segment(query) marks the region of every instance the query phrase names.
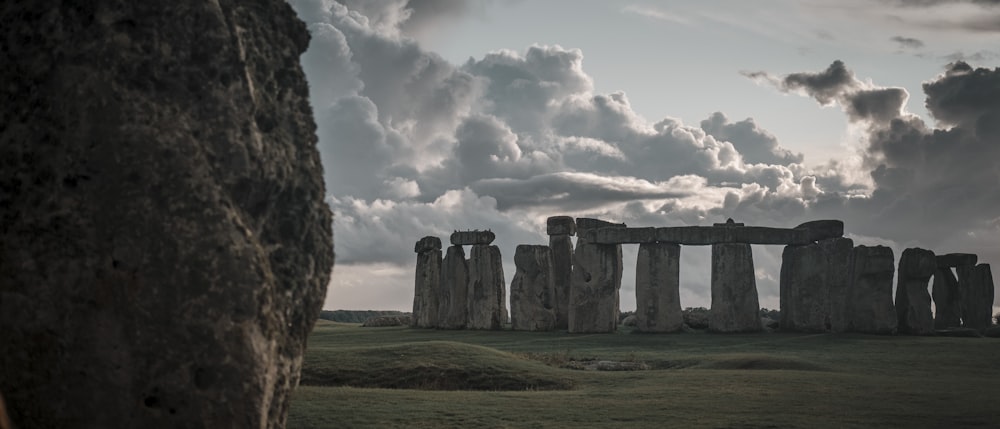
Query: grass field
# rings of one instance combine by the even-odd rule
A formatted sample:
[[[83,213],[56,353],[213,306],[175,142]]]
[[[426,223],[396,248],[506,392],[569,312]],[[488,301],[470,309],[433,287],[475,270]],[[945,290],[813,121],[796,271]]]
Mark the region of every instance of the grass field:
[[[320,321],[310,338],[301,385],[294,393],[288,423],[289,428],[405,427],[609,427],[813,428],[817,427],[1000,428],[1000,338],[946,338],[828,334],[776,334],[717,335],[696,333],[661,335],[629,333],[585,335],[560,332],[444,331],[402,328],[371,328]],[[599,361],[649,369],[626,371],[598,371],[578,369]]]

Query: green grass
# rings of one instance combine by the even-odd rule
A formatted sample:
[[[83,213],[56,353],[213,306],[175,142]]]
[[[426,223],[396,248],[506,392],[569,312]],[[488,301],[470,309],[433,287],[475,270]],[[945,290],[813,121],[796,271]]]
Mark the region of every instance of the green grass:
[[[294,392],[288,423],[289,428],[404,427],[707,427],[729,428],[844,427],[1000,427],[1000,340],[991,338],[943,338],[816,334],[764,334],[730,335],[690,334],[652,335],[627,333],[584,335],[555,332],[469,331],[442,331],[401,328],[369,328],[321,321],[311,336],[303,371],[302,385]],[[651,369],[639,371],[586,371],[569,368],[594,359],[643,363]]]

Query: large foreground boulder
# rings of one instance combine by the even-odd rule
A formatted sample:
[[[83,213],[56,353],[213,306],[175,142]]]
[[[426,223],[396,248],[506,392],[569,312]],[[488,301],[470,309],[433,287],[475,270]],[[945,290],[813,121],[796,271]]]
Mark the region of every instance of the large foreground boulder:
[[[897,331],[898,322],[892,296],[894,268],[894,259],[892,249],[885,246],[860,246],[852,249],[848,276],[850,283],[848,291],[847,306],[848,322],[847,331],[875,334],[893,334]]]
[[[84,2],[4,2],[0,14],[0,218],[0,385],[14,424],[22,428],[283,427],[291,389],[297,384],[306,338],[320,312],[333,260],[331,214],[326,204],[315,131],[299,57],[308,45],[309,35],[288,4],[281,0],[157,1],[96,0]]]

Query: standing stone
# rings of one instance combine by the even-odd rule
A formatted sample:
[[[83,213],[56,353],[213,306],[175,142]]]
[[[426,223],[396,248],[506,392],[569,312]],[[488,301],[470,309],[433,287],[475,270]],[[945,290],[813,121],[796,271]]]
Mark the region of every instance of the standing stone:
[[[983,332],[992,325],[992,308],[994,300],[994,287],[991,270],[989,264],[979,264],[974,267],[968,266],[960,267],[960,287],[962,280],[962,271],[968,270],[966,275],[968,279],[961,293],[962,303],[963,326]]]
[[[423,238],[416,243],[414,249],[417,254],[413,306],[411,323],[413,327],[424,328],[433,328],[438,326],[438,317],[439,297],[441,286],[441,271],[442,265],[441,242],[437,237],[429,236]]]
[[[613,332],[617,329],[619,309],[619,292],[623,271],[621,246],[613,244],[593,244],[584,239],[585,234],[598,228],[614,226],[624,227],[624,224],[615,224],[595,219],[578,218],[576,223],[578,231],[577,245],[573,257],[573,267],[569,305],[568,331],[572,333],[603,332]]]
[[[465,328],[468,322],[468,304],[469,270],[463,247],[458,245],[453,245],[448,248],[442,264],[441,293],[442,297],[439,301],[439,310],[438,327],[446,329],[460,329]]]
[[[932,295],[935,309],[934,320],[934,329],[940,329],[956,328],[961,326],[961,304],[958,280],[950,267],[939,264],[934,275],[934,279],[932,289]]]
[[[928,291],[928,282],[937,269],[936,257],[932,251],[916,248],[910,248],[904,250],[899,263],[895,303],[895,308],[897,313],[898,329],[900,333],[914,335],[932,335],[934,331],[934,323],[931,308],[931,297]]]
[[[712,244],[711,293],[712,297],[709,329],[714,332],[726,333],[762,331],[762,327],[759,315],[759,302],[756,288],[751,246],[747,244],[733,243]]]
[[[510,292],[510,312],[512,329],[530,331],[545,331],[552,330],[555,325],[555,314],[552,302],[552,284],[551,253],[548,246],[540,245],[519,245],[516,249],[514,259],[516,268],[516,272],[512,280]]]
[[[551,261],[553,285],[551,298],[555,315],[555,329],[567,329],[569,316],[569,300],[572,277],[573,259],[573,245],[571,237],[576,231],[574,218],[567,216],[555,216],[547,219],[547,231],[549,235],[549,245],[551,253]]]
[[[171,2],[94,0],[69,3],[6,1],[0,8],[0,199],[0,387],[12,422],[20,428],[284,427],[290,392],[297,384],[307,337],[321,309],[333,261],[331,217],[325,194],[314,123],[300,57],[309,44],[309,34],[285,0]]]
[[[894,268],[894,256],[891,248],[883,246],[857,246],[852,250],[848,276],[850,281],[847,307],[848,321],[848,331],[874,334],[891,334],[896,331],[898,323],[892,295]]]
[[[468,328],[472,329],[495,330],[501,329],[507,318],[506,306],[504,302],[506,297],[504,277],[500,249],[494,245],[481,244],[472,246],[469,263],[468,310]]]
[[[679,269],[680,245],[672,243],[644,243],[639,246],[636,271],[636,328],[643,332],[675,332],[681,329],[683,322],[679,293]]]
[[[827,270],[825,276],[829,293],[830,310],[829,329],[833,332],[846,332],[848,324],[847,308],[849,287],[849,279],[848,274],[850,262],[850,256],[853,249],[853,240],[846,238],[832,238],[818,241],[819,247],[824,250],[827,258]]]
[[[783,251],[779,285],[780,289],[780,326],[782,330],[802,332],[826,332],[829,328],[831,306],[830,299],[829,262],[828,253],[818,244],[786,246]]]

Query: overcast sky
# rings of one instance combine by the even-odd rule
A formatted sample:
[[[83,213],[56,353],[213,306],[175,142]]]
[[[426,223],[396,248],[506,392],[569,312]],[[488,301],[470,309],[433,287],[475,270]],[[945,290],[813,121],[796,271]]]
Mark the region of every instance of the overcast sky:
[[[312,41],[302,60],[309,81],[334,224],[337,260],[324,308],[410,310],[413,297],[414,241],[431,234],[445,242],[455,229],[493,229],[503,256],[507,283],[512,279],[516,244],[545,244],[544,219],[554,215],[595,217],[636,226],[710,225],[730,217],[750,225],[790,227],[812,219],[841,219],[856,244],[892,246],[897,258],[906,247],[979,254],[981,262],[1000,263],[1000,22],[1000,2],[981,0],[710,1],[379,1],[289,0],[311,31]],[[682,248],[681,297],[683,307],[710,305],[709,247]],[[753,246],[761,306],[777,309],[781,246]],[[626,246],[621,309],[634,310],[635,246]]]

